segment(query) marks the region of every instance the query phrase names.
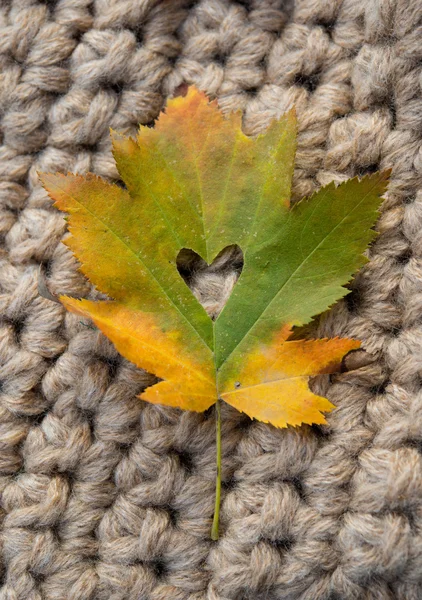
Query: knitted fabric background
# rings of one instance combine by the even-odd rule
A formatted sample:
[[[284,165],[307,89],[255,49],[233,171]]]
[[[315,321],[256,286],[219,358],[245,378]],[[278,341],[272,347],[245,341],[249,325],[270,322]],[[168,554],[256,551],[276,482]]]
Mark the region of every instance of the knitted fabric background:
[[[0,0],[0,262],[0,338],[1,600],[420,600],[422,596],[422,55],[422,0],[236,0],[50,0]],[[196,414],[146,404],[135,397],[153,378],[121,359],[108,341],[58,305],[38,295],[38,267],[42,264],[50,292],[84,296],[90,289],[61,240],[66,224],[38,183],[37,171],[94,172],[109,179],[118,178],[110,152],[109,129],[134,133],[138,123],[153,124],[166,98],[183,82],[193,83],[218,99],[223,110],[244,109],[244,129],[249,133],[263,132],[271,120],[296,104],[300,131],[293,195],[298,199],[327,182],[392,167],[392,178],[368,264],[352,284],[353,292],[320,322],[318,335],[350,335],[363,339],[366,350],[350,354],[343,373],[315,383],[337,406],[325,426],[280,430],[248,419],[228,407],[224,407],[223,447],[224,481],[220,542],[209,541],[214,498],[215,448],[214,413]]]

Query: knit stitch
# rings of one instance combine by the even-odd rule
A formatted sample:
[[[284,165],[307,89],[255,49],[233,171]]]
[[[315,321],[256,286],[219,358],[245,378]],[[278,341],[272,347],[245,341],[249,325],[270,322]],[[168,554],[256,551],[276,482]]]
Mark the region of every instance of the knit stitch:
[[[422,0],[92,0],[0,0],[0,557],[0,600],[420,600],[422,596],[422,75]],[[352,292],[318,323],[316,335],[340,335],[361,338],[365,349],[348,355],[343,374],[319,378],[312,384],[337,406],[325,426],[278,429],[252,420],[224,405],[223,414],[223,490],[220,540],[214,544],[209,537],[213,509],[215,468],[215,426],[213,409],[202,415],[146,404],[136,396],[155,379],[122,359],[101,333],[37,292],[40,264],[51,294],[92,295],[70,252],[60,242],[67,227],[40,185],[37,172],[93,172],[112,181],[119,177],[110,151],[109,128],[133,134],[139,123],[152,124],[168,97],[184,82],[193,83],[217,99],[224,111],[243,109],[245,132],[256,135],[294,104],[298,113],[299,133],[293,199],[305,196],[325,183],[392,167],[391,183],[378,225],[380,234],[369,252],[370,262],[351,284]],[[217,287],[226,298],[233,273],[197,273],[192,284],[199,299],[216,310]]]

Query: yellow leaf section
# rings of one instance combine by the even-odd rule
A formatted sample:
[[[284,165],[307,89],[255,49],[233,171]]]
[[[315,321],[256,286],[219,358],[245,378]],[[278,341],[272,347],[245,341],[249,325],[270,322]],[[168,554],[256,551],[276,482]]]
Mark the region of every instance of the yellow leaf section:
[[[326,373],[333,373],[339,370],[342,358],[347,352],[360,346],[360,341],[339,338],[329,339],[286,341],[291,329],[286,325],[269,346],[259,347],[247,356],[240,371],[232,374],[223,366],[220,376],[219,389],[221,398],[238,410],[253,418],[281,427],[289,425],[297,426],[303,423],[312,424],[321,424],[326,422],[322,413],[331,411],[335,406],[325,398],[312,393],[308,386],[309,377]]]
[[[153,313],[145,313],[131,309],[119,303],[111,301],[94,302],[87,300],[79,300],[61,295],[60,300],[67,309],[82,316],[92,319],[98,328],[112,341],[119,352],[137,366],[153,373],[164,380],[146,389],[139,397],[152,403],[182,408],[182,409],[202,412],[211,406],[217,400],[215,369],[211,350],[207,355],[191,352],[179,342],[180,333],[169,331],[163,332],[158,325]]]

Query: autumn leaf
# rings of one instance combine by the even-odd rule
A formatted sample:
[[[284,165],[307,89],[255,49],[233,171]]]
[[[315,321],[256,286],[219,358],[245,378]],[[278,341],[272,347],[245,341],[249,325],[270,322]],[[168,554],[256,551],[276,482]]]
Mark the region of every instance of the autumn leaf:
[[[367,259],[362,254],[375,236],[373,228],[388,176],[386,172],[327,186],[290,208],[290,194],[296,142],[296,118],[293,110],[271,124],[265,134],[250,139],[242,131],[240,113],[223,117],[215,101],[209,102],[204,94],[191,87],[186,97],[171,99],[153,128],[141,127],[137,140],[112,132],[114,157],[125,188],[109,184],[94,175],[41,174],[41,180],[58,208],[67,213],[70,235],[65,242],[79,260],[83,274],[112,300],[97,302],[61,297],[62,303],[70,310],[91,319],[125,357],[163,380],[145,390],[140,397],[148,401],[202,412],[221,399],[252,417],[279,427],[326,422],[323,415],[334,407],[328,400],[312,393],[307,385],[310,376],[338,371],[342,357],[360,343],[351,339],[288,340],[293,327],[304,325],[349,292],[344,286]],[[228,301],[218,318],[212,321],[179,274],[176,261],[181,249],[191,249],[210,264],[225,246],[238,245],[244,253],[244,268]]]

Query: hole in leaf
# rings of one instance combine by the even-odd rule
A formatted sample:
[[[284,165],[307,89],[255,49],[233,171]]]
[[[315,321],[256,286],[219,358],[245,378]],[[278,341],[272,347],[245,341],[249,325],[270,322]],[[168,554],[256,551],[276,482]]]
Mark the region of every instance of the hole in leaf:
[[[194,251],[189,249],[184,248],[179,251],[176,261],[176,265],[180,275],[188,286],[190,287],[190,282],[194,274],[195,273],[207,268],[208,264]]]
[[[210,265],[193,250],[184,248],[178,254],[176,264],[180,275],[195,296],[213,320],[217,318],[228,299],[239,277],[243,267],[243,253],[238,245],[230,245],[221,251]]]

